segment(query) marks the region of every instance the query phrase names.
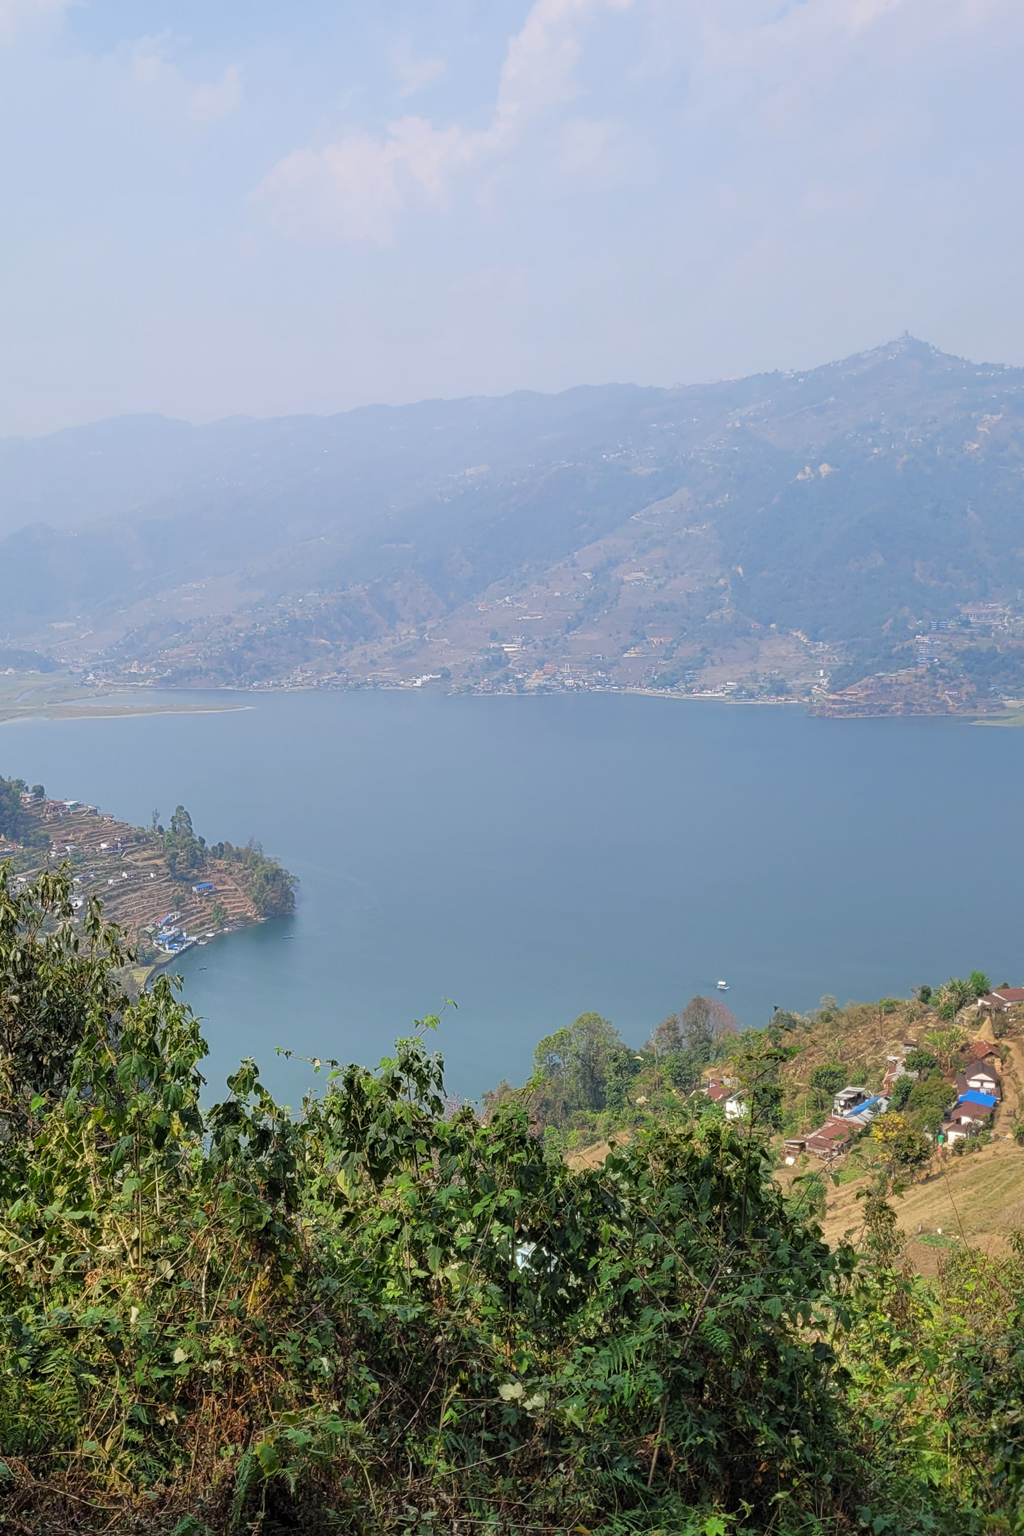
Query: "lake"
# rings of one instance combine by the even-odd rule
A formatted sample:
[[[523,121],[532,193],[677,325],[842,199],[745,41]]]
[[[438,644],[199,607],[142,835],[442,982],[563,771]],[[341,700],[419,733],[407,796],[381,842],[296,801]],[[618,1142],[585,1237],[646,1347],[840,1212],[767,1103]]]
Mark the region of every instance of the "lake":
[[[1016,862],[1024,816],[1024,732],[940,719],[816,720],[794,707],[755,707],[613,695],[452,697],[426,692],[180,694],[220,712],[64,721],[28,720],[0,726],[0,773],[45,783],[48,793],[82,799],[140,825],[184,802],[207,840],[257,838],[302,880],[296,916],[225,937],[179,961],[188,1000],[205,1019],[211,1092],[242,1055],[255,1054],[273,1091],[297,1104],[310,1072],[273,1054],[276,1048],[373,1064],[417,1018],[453,998],[437,1036],[452,1090],[472,1098],[504,1077],[524,1080],[537,1039],[590,1008],[605,1014],[636,1044],[670,1011],[727,979],[725,998],[744,1024],[764,1024],[775,1005],[806,1011],[828,991],[843,1001],[900,993],[980,966],[998,983],[1024,980],[1024,863]]]

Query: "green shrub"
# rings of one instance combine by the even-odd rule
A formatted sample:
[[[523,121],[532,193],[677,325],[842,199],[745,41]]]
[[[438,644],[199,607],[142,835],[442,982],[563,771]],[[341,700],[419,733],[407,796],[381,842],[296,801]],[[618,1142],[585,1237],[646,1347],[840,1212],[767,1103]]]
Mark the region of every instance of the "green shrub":
[[[132,1003],[113,979],[130,955],[93,906],[79,941],[67,921],[71,877],[64,870],[16,896],[0,874],[4,1146],[0,1183],[0,1518],[22,1533],[136,1531],[151,1536],[284,1530],[411,1534],[458,1529],[539,1533],[819,1533],[863,1529],[981,1536],[983,1518],[1008,1521],[1022,1492],[1020,1278],[1010,1263],[979,1288],[965,1269],[950,1280],[949,1300],[910,1284],[892,1260],[895,1218],[878,1192],[866,1204],[871,1232],[889,1236],[860,1267],[848,1246],[828,1248],[812,1218],[824,1186],[809,1179],[803,1208],[775,1183],[769,1129],[780,1113],[778,1071],[794,1050],[782,1026],[742,1037],[734,1056],[752,1108],[745,1124],[709,1112],[636,1132],[598,1168],[574,1172],[537,1137],[527,1092],[498,1095],[486,1122],[446,1099],[441,1059],[426,1048],[429,1018],[376,1069],[328,1066],[325,1091],[294,1114],[275,1103],[250,1060],[231,1076],[224,1101],[203,1107],[199,1024],[165,978]],[[889,1117],[897,1163],[915,1134]]]

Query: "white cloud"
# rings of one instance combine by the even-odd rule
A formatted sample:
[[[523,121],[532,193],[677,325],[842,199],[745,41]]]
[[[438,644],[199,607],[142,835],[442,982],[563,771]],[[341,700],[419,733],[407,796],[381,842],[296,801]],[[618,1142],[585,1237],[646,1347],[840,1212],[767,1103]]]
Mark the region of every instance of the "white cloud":
[[[418,59],[414,57],[411,42],[408,38],[403,38],[393,49],[391,55],[391,63],[401,83],[400,95],[406,98],[416,94],[426,86],[446,73],[446,65],[444,60],[438,58]]]
[[[574,187],[590,190],[605,190],[621,184],[632,172],[638,158],[623,125],[611,119],[594,119],[573,116],[563,126],[558,136],[555,160],[557,170],[562,180]]]
[[[242,95],[241,75],[237,66],[228,65],[216,81],[192,83],[166,57],[171,45],[170,34],[138,40],[118,51],[128,59],[129,92],[135,103],[150,116],[205,127],[227,116],[239,105]]]
[[[319,150],[305,149],[293,152],[272,169],[259,190],[273,205],[273,222],[282,232],[302,239],[311,235],[385,244],[390,240],[395,217],[409,196],[417,192],[436,201],[443,197],[449,172],[459,160],[465,161],[470,151],[468,137],[455,128],[439,132],[424,118],[408,117],[392,123],[384,141],[368,134],[349,133],[337,143]]]
[[[437,129],[426,119],[410,116],[389,124],[383,139],[355,131],[324,147],[296,150],[272,168],[256,191],[276,228],[295,238],[326,238],[387,244],[393,237],[396,218],[410,197],[421,196],[443,205],[455,176],[469,168],[486,166],[506,155],[538,120],[575,98],[574,70],[581,52],[583,30],[597,12],[628,9],[633,0],[535,0],[521,30],[510,39],[500,76],[491,125],[481,130]],[[598,131],[608,136],[607,124]]]
[[[74,0],[0,0],[0,42],[10,41],[19,31],[35,22],[62,15]]]

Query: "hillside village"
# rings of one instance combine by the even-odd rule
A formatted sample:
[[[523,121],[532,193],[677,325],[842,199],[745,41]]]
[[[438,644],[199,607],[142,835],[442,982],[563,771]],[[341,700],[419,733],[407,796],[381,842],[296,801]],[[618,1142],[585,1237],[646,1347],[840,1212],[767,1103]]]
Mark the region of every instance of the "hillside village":
[[[990,1252],[1006,1252],[1011,1233],[1024,1227],[1024,988],[1000,986],[971,997],[949,1018],[950,1000],[935,1009],[918,1000],[821,1009],[818,1017],[797,1024],[793,1059],[781,1069],[782,1125],[777,1135],[779,1180],[794,1192],[808,1182],[820,1195],[819,1217],[830,1243],[864,1230],[864,1195],[876,1186],[883,1166],[899,1187],[896,1212],[912,1264],[923,1273],[934,1273],[944,1251],[965,1243],[979,1243]],[[700,1087],[731,1118],[746,1118],[748,1097],[729,1070],[716,1069]],[[831,1100],[826,1114],[813,1112],[823,1099]]]
[[[1024,988],[993,986],[980,971],[935,989],[920,987],[913,998],[840,1006],[830,997],[808,1016],[777,1011],[766,1031],[741,1031],[729,1010],[715,999],[697,997],[658,1026],[639,1050],[626,1044],[608,1020],[588,1014],[539,1045],[535,1063],[544,1080],[528,1094],[532,1113],[552,1152],[579,1168],[597,1168],[613,1149],[638,1135],[710,1112],[732,1123],[769,1130],[777,1182],[820,1220],[829,1242],[864,1239],[866,1199],[884,1189],[893,1201],[909,1260],[921,1273],[933,1273],[943,1251],[968,1241],[1005,1253],[1013,1232],[1024,1229]]]
[[[74,483],[100,521],[69,528],[64,496],[47,504],[53,535],[14,534],[31,485],[51,486],[58,445],[40,439],[0,497],[7,593],[0,671],[57,668],[92,688],[441,688],[482,693],[629,690],[754,702],[802,701],[824,715],[995,714],[1024,696],[1024,610],[1018,581],[1022,371],[967,363],[908,337],[818,369],[667,390],[621,388],[411,406],[375,415],[228,424],[195,432],[153,419],[147,430],[182,480],[174,497],[140,486],[118,504],[124,453],[131,459],[137,428],[126,420],[114,453],[100,427],[83,431]],[[285,432],[280,472],[254,484],[250,466]],[[95,574],[85,590],[74,581],[86,548]],[[936,500],[939,475],[955,476],[957,495]],[[125,583],[124,552],[131,549],[133,581]]]
[[[84,920],[91,898],[102,900],[104,919],[118,925],[127,935],[142,970],[166,963],[224,933],[291,910],[292,878],[254,844],[239,849],[223,843],[211,848],[193,833],[188,813],[179,806],[168,832],[160,825],[141,829],[75,799],[55,800],[15,780],[0,783],[17,795],[22,815],[15,830],[0,817],[0,866],[6,865],[14,890],[26,887],[44,870],[66,862],[72,868],[75,893],[71,901],[76,923]],[[267,900],[267,871],[279,871],[278,888]]]

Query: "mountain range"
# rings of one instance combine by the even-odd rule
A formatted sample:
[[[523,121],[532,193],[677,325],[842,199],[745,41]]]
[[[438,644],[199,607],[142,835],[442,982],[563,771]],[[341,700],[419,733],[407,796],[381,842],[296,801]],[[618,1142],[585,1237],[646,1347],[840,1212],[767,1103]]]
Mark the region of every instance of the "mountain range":
[[[180,684],[302,681],[401,682],[428,675],[475,687],[618,685],[804,695],[909,665],[960,668],[963,648],[992,652],[990,691],[1024,685],[1016,644],[1024,570],[1024,370],[957,359],[910,337],[816,369],[667,389],[619,385],[354,410],[337,416],[223,420],[202,427],[155,416],[121,417],[31,440],[0,440],[0,638],[4,644],[94,672]]]

